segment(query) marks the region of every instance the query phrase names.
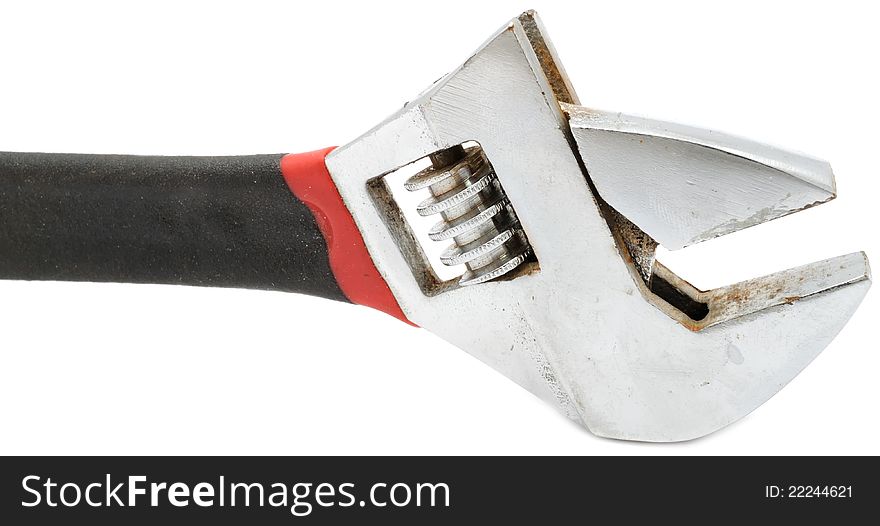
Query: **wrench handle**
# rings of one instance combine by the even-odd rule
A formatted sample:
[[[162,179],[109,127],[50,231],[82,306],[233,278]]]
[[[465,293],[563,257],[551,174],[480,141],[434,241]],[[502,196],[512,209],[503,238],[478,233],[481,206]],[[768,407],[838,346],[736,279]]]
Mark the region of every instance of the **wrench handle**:
[[[318,182],[335,190],[323,161],[330,149],[304,154],[219,157],[184,157],[24,153],[0,153],[0,279],[148,283],[245,288],[294,292],[370,305],[371,300],[357,294],[364,284],[351,283],[351,275],[375,274],[366,296],[384,296],[376,307],[403,318],[399,307],[369,257],[351,260],[342,249],[333,250],[333,244],[347,240],[327,236],[338,221],[333,215],[346,215],[366,255],[361,236],[336,191],[336,204],[305,203],[303,199]],[[343,289],[334,260],[350,282]]]

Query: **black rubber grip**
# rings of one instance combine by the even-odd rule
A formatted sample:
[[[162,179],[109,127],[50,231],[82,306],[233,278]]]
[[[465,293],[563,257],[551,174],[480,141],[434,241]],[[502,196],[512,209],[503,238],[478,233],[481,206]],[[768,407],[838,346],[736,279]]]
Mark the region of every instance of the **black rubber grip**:
[[[246,288],[298,292],[347,302],[330,269],[326,243],[310,210],[291,193],[280,172],[280,155],[224,157],[183,157],[18,153],[0,153],[0,279],[152,283]]]

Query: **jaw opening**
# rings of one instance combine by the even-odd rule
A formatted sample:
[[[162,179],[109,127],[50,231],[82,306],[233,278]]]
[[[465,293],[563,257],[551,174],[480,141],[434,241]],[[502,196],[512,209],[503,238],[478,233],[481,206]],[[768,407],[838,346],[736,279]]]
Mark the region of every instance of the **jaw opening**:
[[[695,331],[862,280],[870,279],[870,270],[864,253],[848,254],[710,290],[700,290],[656,260],[657,246],[675,250],[747,228],[833,200],[837,193],[833,173],[826,162],[731,135],[665,122],[589,109],[563,102],[559,104],[570,122],[573,145],[589,185],[633,279],[646,300],[690,330]]]
[[[819,261],[709,290],[701,290],[663,265],[656,257],[657,242],[601,199],[597,198],[604,217],[608,223],[621,255],[643,297],[649,302],[688,329],[696,332],[711,326],[777,306],[787,304],[843,286],[872,278],[869,264],[865,252],[856,252]]]

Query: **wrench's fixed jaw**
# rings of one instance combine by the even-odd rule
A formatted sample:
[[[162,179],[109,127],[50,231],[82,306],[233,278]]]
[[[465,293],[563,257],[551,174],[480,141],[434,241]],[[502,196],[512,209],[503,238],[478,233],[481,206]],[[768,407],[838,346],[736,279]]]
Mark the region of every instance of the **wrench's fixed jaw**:
[[[698,290],[657,261],[654,266],[650,290],[660,301],[653,300],[662,309],[691,330],[698,331],[744,316],[782,305],[789,305],[806,298],[863,282],[870,284],[871,276],[868,260],[865,252],[857,252],[828,259],[707,291]]]
[[[629,393],[625,401],[618,400],[614,416],[606,420],[587,414],[583,420],[593,433],[607,437],[647,441],[682,441],[706,435],[748,414],[784,386],[824,348],[848,320],[870,287],[871,279],[867,256],[860,251],[708,291],[699,290],[654,259],[657,244],[676,249],[746,228],[827,202],[836,196],[834,175],[826,162],[729,135],[615,113],[600,112],[562,103],[590,186],[643,303],[630,309],[652,306],[631,322],[635,325],[608,344],[625,352],[627,364],[616,371],[614,384]],[[590,391],[594,401],[614,405],[614,392],[601,385]],[[677,328],[649,322],[662,312]],[[625,319],[630,311],[617,315]]]
[[[778,391],[830,342],[859,304],[870,283],[866,261],[861,253],[827,261],[783,276],[781,295],[770,286],[779,277],[708,292],[697,291],[653,261],[657,240],[674,247],[718,235],[829,199],[835,190],[821,165],[792,163],[755,176],[739,154],[725,151],[724,172],[772,191],[726,216],[705,215],[692,225],[685,212],[671,230],[653,229],[649,221],[608,194],[594,155],[601,143],[582,144],[571,105],[578,100],[535,13],[527,12],[505,25],[463,64],[375,128],[326,157],[327,168],[359,230],[372,259],[408,319],[479,358],[601,436],[642,441],[677,441],[700,437],[743,417]],[[481,282],[438,279],[428,263],[424,244],[476,223],[503,209],[499,243],[522,242],[529,250],[523,264],[507,274]],[[446,213],[466,202],[474,210],[443,219],[447,225],[420,238],[394,196],[388,177],[405,167],[429,159],[455,173],[444,180],[438,168],[408,180],[411,189],[440,185],[421,209]],[[712,183],[712,153],[682,151],[677,157],[701,159],[700,181]],[[613,144],[604,160],[626,169],[632,153]],[[683,165],[643,163],[649,176],[664,165],[689,188]],[[457,260],[479,252],[465,241],[446,258]],[[711,211],[704,198],[693,204],[700,214]],[[513,229],[523,234],[504,241],[504,232]],[[647,217],[664,212],[658,205]],[[739,298],[741,307],[726,311]],[[608,179],[612,189],[622,181]]]

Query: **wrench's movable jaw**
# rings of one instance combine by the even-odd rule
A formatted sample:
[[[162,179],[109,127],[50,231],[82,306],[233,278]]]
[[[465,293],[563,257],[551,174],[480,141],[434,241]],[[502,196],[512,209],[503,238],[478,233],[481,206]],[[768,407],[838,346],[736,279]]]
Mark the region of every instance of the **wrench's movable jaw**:
[[[535,13],[525,13],[501,29],[461,66],[380,125],[326,157],[328,169],[363,238],[372,259],[408,319],[464,349],[559,408],[598,435],[631,440],[674,441],[703,436],[744,416],[779,390],[827,345],[853,312],[871,283],[864,254],[845,256],[714,291],[698,291],[653,260],[658,241],[673,248],[732,232],[830,199],[834,194],[833,178],[826,164],[711,133],[595,112],[575,106],[579,102]],[[418,235],[404,219],[384,176],[429,155],[434,167],[409,180],[410,189],[433,188],[424,210],[446,214],[432,238],[457,241],[446,261],[470,261],[464,280],[439,280],[429,265]],[[630,194],[627,184],[645,185],[659,176],[671,184],[653,183],[659,191]],[[501,268],[505,273],[486,281],[473,280]],[[734,200],[744,189],[751,198]],[[671,159],[659,154],[673,148]]]

